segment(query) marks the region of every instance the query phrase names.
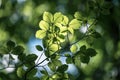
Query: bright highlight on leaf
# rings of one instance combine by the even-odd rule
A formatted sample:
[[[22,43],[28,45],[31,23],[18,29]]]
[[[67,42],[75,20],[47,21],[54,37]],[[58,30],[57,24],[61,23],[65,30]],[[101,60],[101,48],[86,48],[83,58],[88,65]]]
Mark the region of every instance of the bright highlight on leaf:
[[[53,52],[57,51],[59,49],[59,45],[57,44],[52,44],[51,46],[50,44],[49,50]]]
[[[67,25],[69,22],[69,20],[67,16],[63,16],[63,22],[62,23],[63,25]]]
[[[79,29],[81,25],[80,21],[76,20],[78,19],[74,19],[69,23],[69,27],[73,29]]]
[[[82,20],[83,17],[82,16],[80,13],[81,12],[75,12],[74,16],[77,20],[78,19]]]
[[[46,31],[49,29],[49,24],[46,22],[42,20],[43,21],[40,21],[39,25],[41,29],[42,29]]]
[[[52,14],[48,12],[44,12],[43,16],[43,20],[49,23],[51,23],[53,20],[53,15]]]
[[[62,21],[63,17],[62,13],[60,12],[56,12],[54,15],[54,23],[57,24],[55,23],[60,23]]]
[[[78,46],[77,45],[73,45],[70,47],[70,51],[73,53],[76,53],[78,49]]]
[[[36,38],[38,38],[43,39],[46,35],[46,31],[44,30],[38,30],[36,33]]]

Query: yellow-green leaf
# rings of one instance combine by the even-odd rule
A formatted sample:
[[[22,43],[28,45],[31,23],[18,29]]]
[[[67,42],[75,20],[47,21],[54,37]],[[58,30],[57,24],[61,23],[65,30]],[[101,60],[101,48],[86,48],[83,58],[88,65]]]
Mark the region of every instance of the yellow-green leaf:
[[[68,17],[67,16],[63,16],[63,20],[62,24],[65,25],[67,25],[69,21]]]
[[[75,12],[74,16],[76,19],[80,19],[81,20],[83,18],[80,12]]]
[[[21,67],[20,66],[17,70],[17,76],[21,78],[24,76],[25,72],[25,70]]]
[[[46,31],[49,29],[49,24],[45,21],[41,20],[43,21],[40,21],[39,26],[40,28]]]
[[[70,51],[73,53],[76,53],[78,49],[78,46],[75,44],[70,47]]]
[[[51,44],[49,48],[50,50],[50,51],[54,52],[58,50],[59,49],[59,45],[57,44]]]
[[[74,34],[74,32],[73,28],[69,27],[68,26],[68,31],[72,34]]]
[[[43,20],[49,23],[51,23],[53,20],[53,15],[49,12],[44,12],[43,16]]]
[[[69,23],[69,27],[71,27],[73,29],[79,29],[81,25],[80,21],[76,20],[78,19],[74,19]]]
[[[60,13],[62,12],[58,12],[54,14],[54,23],[58,23],[62,21],[63,17],[64,16]]]
[[[44,30],[38,30],[36,33],[36,38],[38,38],[43,39],[46,35],[46,31]]]

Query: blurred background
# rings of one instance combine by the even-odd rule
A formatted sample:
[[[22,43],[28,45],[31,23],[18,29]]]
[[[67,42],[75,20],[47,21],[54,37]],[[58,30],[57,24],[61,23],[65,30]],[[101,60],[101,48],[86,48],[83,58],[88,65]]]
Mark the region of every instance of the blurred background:
[[[79,76],[75,79],[77,80],[120,80],[120,0],[0,0],[0,47],[4,46],[6,41],[11,40],[15,41],[16,43],[21,45],[25,47],[27,53],[34,51],[32,48],[33,46],[34,48],[37,41],[37,44],[41,44],[41,41],[35,38],[35,33],[39,28],[38,23],[39,25],[39,22],[42,18],[42,14],[46,11],[53,13],[57,12],[57,11],[61,12],[66,15],[71,17],[76,11],[80,11],[85,17],[90,16],[90,17],[94,17],[98,20],[97,21],[95,29],[102,35],[102,38],[95,40],[93,45],[92,46],[97,50],[98,54],[94,57],[91,60],[89,64],[81,64],[81,68],[80,66],[78,70],[80,73],[75,75]],[[0,72],[0,80],[6,80],[10,79],[9,80],[17,78],[14,71],[8,74],[11,74],[9,75],[8,75],[4,72]],[[8,78],[2,78],[6,76],[6,74]],[[84,45],[84,42],[79,43]]]

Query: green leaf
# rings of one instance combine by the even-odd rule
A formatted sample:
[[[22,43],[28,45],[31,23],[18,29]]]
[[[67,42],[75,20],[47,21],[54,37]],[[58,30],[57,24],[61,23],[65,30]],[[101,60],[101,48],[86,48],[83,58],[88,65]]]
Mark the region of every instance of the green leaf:
[[[92,57],[96,55],[98,53],[94,50],[96,49],[88,48],[86,52],[86,54],[87,54]]]
[[[45,30],[45,31],[49,30],[49,24],[45,21],[41,20],[43,21],[40,21],[39,25],[41,29]]]
[[[84,45],[80,47],[80,51],[81,53],[85,53],[86,51],[86,46]]]
[[[26,56],[24,53],[20,55],[18,55],[18,59],[23,62],[24,60],[25,62]]]
[[[45,70],[40,70],[41,73],[45,75],[48,75],[48,72]]]
[[[73,56],[73,63],[78,67],[80,67],[81,63],[80,56],[80,54],[77,54]]]
[[[66,59],[66,63],[69,64],[73,63],[73,61],[72,57],[67,57]]]
[[[30,60],[25,60],[26,63],[24,63],[25,67],[30,68],[32,68],[30,67],[35,65],[35,62]]]
[[[53,58],[52,63],[56,66],[61,66],[62,64],[62,62],[60,60],[54,59]]]
[[[90,59],[90,57],[82,54],[81,53],[80,58],[81,62],[86,63],[88,63]]]
[[[36,38],[38,38],[43,39],[46,35],[46,31],[44,30],[38,30],[36,33]]]
[[[75,44],[70,47],[70,51],[73,53],[76,53],[78,49],[78,46]]]
[[[41,77],[40,80],[49,80],[49,76],[45,75]]]
[[[18,55],[23,53],[24,52],[24,48],[21,46],[16,46],[12,51],[13,54]]]
[[[61,34],[58,35],[58,37],[62,38],[60,39],[65,39],[65,36]]]
[[[53,74],[55,75],[52,75],[53,80],[61,80],[62,77],[58,74]]]
[[[74,32],[73,28],[69,27],[68,26],[68,31],[72,34],[74,34]]]
[[[34,78],[35,74],[36,76],[37,70],[35,67],[34,69],[33,69],[29,72],[27,76],[28,80],[32,78]],[[29,70],[29,69],[28,68],[28,70]]]
[[[69,20],[67,16],[63,16],[63,20],[62,24],[66,26],[68,24]]]
[[[81,19],[83,18],[80,12],[75,12],[74,17],[77,19],[83,20]]]
[[[21,78],[24,76],[25,72],[25,71],[22,67],[18,67],[17,72],[17,76]]]
[[[88,36],[87,38],[86,36],[86,42],[91,45],[94,43],[94,38],[92,36]]]
[[[53,15],[52,14],[48,12],[44,12],[43,16],[43,20],[49,23],[53,22]]]
[[[46,57],[50,57],[50,54],[48,50],[45,50],[45,55]]]
[[[14,48],[15,47],[15,43],[13,41],[9,40],[6,45],[7,45],[8,50],[10,50]]]
[[[80,21],[76,20],[78,19],[74,19],[69,23],[69,27],[73,29],[79,29],[81,25]]]
[[[26,56],[26,60],[29,62],[32,62],[30,61],[34,62],[37,58],[38,56],[35,54],[30,54]]]
[[[63,73],[68,69],[68,65],[64,64],[62,65],[57,68],[57,70],[58,72]]]
[[[53,71],[56,71],[56,66],[51,62],[48,63],[49,68]]]
[[[59,45],[57,44],[51,44],[49,48],[50,51],[55,52],[59,49]]]
[[[64,16],[60,13],[62,12],[56,12],[54,15],[54,23],[60,23],[62,21],[63,17]]]
[[[0,54],[9,54],[9,52],[7,48],[3,46],[1,47],[0,48]]]
[[[42,46],[38,45],[36,45],[36,49],[39,51],[42,51],[43,50]]]
[[[101,34],[95,31],[96,32],[94,32],[90,35],[95,38],[100,38],[101,36]]]
[[[64,56],[66,57],[70,57],[72,56],[68,53],[65,53]]]

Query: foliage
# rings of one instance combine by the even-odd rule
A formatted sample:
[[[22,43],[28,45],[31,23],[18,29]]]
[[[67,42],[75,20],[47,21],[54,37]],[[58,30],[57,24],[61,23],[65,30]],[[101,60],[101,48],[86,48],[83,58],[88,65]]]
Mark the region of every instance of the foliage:
[[[45,55],[47,58],[43,60],[43,61],[39,63],[35,63],[35,59],[36,60],[38,56],[34,54],[25,55],[24,53],[24,49],[22,46],[18,45],[17,45],[12,41],[8,41],[6,44],[6,48],[8,52],[5,54],[9,54],[9,56],[13,61],[14,59],[12,56],[13,54],[18,56],[18,58],[21,64],[17,65],[16,64],[17,71],[18,72],[16,72],[19,78],[22,78],[26,80],[33,79],[37,71],[36,67],[37,67],[47,59],[49,61],[48,65],[50,69],[53,73],[53,75],[49,75],[49,74],[46,70],[42,70],[41,73],[45,76],[42,76],[42,80],[46,79],[50,80],[57,79],[64,79],[68,80],[69,78],[68,73],[67,75],[66,71],[68,68],[68,64],[74,64],[78,66],[80,66],[80,62],[87,63],[89,62],[90,58],[91,57],[95,56],[97,52],[92,48],[88,48],[87,50],[85,45],[80,47],[81,46],[77,46],[78,41],[79,42],[87,36],[88,37],[92,35],[93,35],[89,29],[93,26],[88,26],[86,32],[82,38],[78,40],[74,40],[74,42],[71,42],[70,38],[69,40],[69,36],[73,37],[75,36],[74,32],[75,30],[79,30],[82,24],[82,21],[78,20],[77,17],[78,16],[75,16],[75,18],[71,20],[60,12],[56,12],[54,15],[49,12],[44,12],[43,16],[43,20],[41,20],[39,24],[40,30],[39,29],[36,33],[36,37],[40,39],[42,39],[43,44],[43,48],[41,45],[36,45],[36,49],[39,51],[43,51]],[[66,64],[64,64],[58,59],[63,55],[65,58],[66,56]],[[68,53],[69,52],[73,53],[72,55],[68,54],[61,54],[67,51],[65,50],[66,48]],[[95,38],[98,38],[100,34],[99,33],[94,31],[94,36],[95,35],[99,35],[97,37],[95,36]],[[65,43],[69,44],[68,46],[62,44]],[[23,68],[26,67],[26,69]],[[8,66],[9,67],[10,63]],[[76,12],[75,14],[76,15]],[[57,57],[58,56],[60,57]]]
[[[60,0],[56,1],[46,0],[0,0],[0,80],[58,80],[97,80],[95,79],[102,80],[119,80],[120,70],[119,66],[120,62],[119,63],[120,57],[119,35],[120,30],[119,29],[119,17],[120,9],[119,11],[120,4],[119,0]],[[34,47],[40,52],[40,56],[36,55],[36,53],[28,52],[25,46],[28,41],[34,34],[38,39],[42,40],[42,45],[38,44]],[[73,71],[73,74],[69,73],[69,67],[72,63],[77,69],[78,73],[76,75]],[[8,68],[14,69],[12,72],[8,73],[7,70]],[[41,60],[44,54],[47,57],[43,60]],[[65,63],[60,59],[65,57]],[[44,65],[41,64],[47,61],[48,62]],[[17,57],[17,63],[15,58],[15,56]],[[48,68],[50,69],[46,69],[46,65]],[[102,34],[102,38],[100,38],[101,36]],[[6,58],[4,57],[9,56]],[[35,27],[38,26],[40,27]]]

